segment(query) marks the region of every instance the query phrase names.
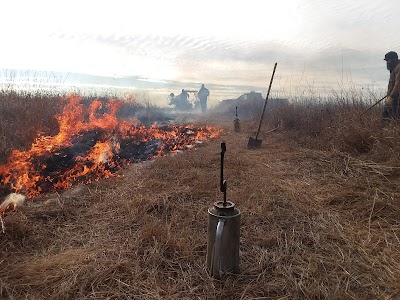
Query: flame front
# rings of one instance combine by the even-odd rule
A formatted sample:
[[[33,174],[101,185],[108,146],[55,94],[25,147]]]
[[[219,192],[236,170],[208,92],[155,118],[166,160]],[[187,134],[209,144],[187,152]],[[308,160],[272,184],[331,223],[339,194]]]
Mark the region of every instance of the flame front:
[[[111,99],[105,104],[97,99],[92,101],[88,106],[82,103],[82,98],[75,96],[70,96],[64,99],[65,105],[62,113],[56,116],[59,126],[59,134],[52,136],[39,136],[33,143],[30,150],[26,151],[13,150],[6,164],[0,166],[0,187],[4,195],[11,193],[21,193],[31,197],[42,193],[70,187],[78,183],[88,183],[94,180],[111,177],[118,170],[128,163],[144,160],[180,150],[196,142],[214,138],[219,135],[219,131],[212,127],[195,128],[194,126],[175,126],[171,125],[159,127],[156,123],[149,127],[118,120],[117,115],[119,108],[123,105],[122,101]]]

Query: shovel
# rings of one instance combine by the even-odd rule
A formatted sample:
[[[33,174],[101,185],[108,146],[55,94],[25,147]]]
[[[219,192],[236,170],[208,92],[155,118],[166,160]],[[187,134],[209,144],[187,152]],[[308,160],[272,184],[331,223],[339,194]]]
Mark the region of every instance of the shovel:
[[[363,112],[361,115],[365,114],[367,112],[378,104],[386,98],[388,96],[385,96],[379,100],[374,104],[364,111]]]
[[[272,75],[269,86],[263,109],[258,128],[255,138],[250,137],[248,143],[248,148],[257,148],[261,147],[262,141],[263,140],[258,139],[258,137],[261,127],[265,111],[267,105],[268,99],[270,92],[274,76],[277,65],[277,63],[275,63]]]

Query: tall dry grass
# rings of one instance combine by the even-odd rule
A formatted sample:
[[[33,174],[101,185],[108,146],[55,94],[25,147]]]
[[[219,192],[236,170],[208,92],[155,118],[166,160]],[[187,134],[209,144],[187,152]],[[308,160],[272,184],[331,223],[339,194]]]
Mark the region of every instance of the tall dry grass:
[[[60,112],[59,97],[38,93],[18,93],[14,91],[0,91],[0,161],[4,163],[4,160],[8,155],[12,149],[22,149],[32,143],[39,133],[52,134],[58,130],[58,125],[54,115]]]
[[[370,109],[371,105],[359,99],[344,100],[334,98],[323,102],[309,101],[299,101],[274,107],[266,110],[266,114],[262,126],[265,132],[275,129],[286,134],[290,138],[304,146],[320,150],[337,150],[357,156],[363,156],[378,162],[386,161],[398,164],[399,142],[399,121],[394,120],[387,123],[382,122],[381,114],[382,106],[376,106]],[[256,130],[261,112],[259,112],[257,118],[253,120],[253,126]]]

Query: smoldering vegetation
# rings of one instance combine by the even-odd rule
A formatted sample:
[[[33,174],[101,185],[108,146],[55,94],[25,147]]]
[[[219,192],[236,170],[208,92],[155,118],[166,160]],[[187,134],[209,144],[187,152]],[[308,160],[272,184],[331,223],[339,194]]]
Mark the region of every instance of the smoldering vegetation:
[[[263,142],[259,150],[246,149],[249,136],[255,136],[262,107],[246,107],[247,103],[229,103],[230,107],[196,117],[199,124],[211,124],[223,130],[217,139],[213,139],[185,152],[134,165],[123,171],[124,176],[75,187],[62,193],[48,194],[26,201],[25,205],[2,216],[4,232],[0,233],[0,294],[4,299],[398,299],[400,297],[400,126],[394,121],[382,127],[378,106],[363,113],[369,107],[361,102],[348,102],[339,100],[331,103],[291,102],[267,110],[259,137]],[[207,210],[214,202],[223,198],[219,189],[220,143],[223,140],[228,144],[225,156],[225,179],[228,181],[228,200],[233,201],[241,211],[240,274],[226,274],[219,280],[209,277],[205,268],[206,249],[207,249]],[[15,143],[10,145],[3,142],[2,154],[10,147],[23,147],[29,144],[35,134],[28,134],[29,125],[24,125],[29,118],[26,116],[26,101],[13,102],[15,121],[22,115],[28,118],[17,126],[1,123],[1,140]],[[37,109],[29,124],[33,126],[36,119],[43,124],[35,125],[38,130],[54,130],[52,117],[58,108],[54,103],[53,110]],[[234,132],[233,122],[237,105],[242,131]],[[17,128],[26,135],[13,137]],[[244,111],[255,111],[244,118]],[[7,102],[2,98],[2,108]]]

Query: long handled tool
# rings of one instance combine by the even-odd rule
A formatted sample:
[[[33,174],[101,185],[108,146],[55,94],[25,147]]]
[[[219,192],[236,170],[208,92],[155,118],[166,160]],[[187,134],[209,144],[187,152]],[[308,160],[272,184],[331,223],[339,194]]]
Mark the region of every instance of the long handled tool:
[[[379,100],[374,104],[364,111],[361,115],[365,114],[367,112],[378,104],[386,98],[388,96],[385,96]]]
[[[269,87],[265,101],[260,121],[257,132],[255,138],[255,139],[251,137],[249,138],[248,145],[249,148],[258,148],[261,146],[262,140],[259,140],[258,137],[262,123],[269,96],[273,80],[275,72],[277,65],[277,63],[275,63],[272,75],[270,82]]]

